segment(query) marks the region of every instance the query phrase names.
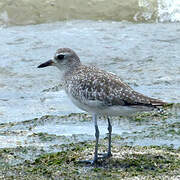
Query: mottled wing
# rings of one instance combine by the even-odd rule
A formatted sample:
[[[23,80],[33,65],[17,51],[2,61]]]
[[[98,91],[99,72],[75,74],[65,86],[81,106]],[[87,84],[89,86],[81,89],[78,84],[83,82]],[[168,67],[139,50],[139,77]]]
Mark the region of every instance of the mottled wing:
[[[104,105],[111,106],[115,105],[130,106],[135,105],[156,106],[161,106],[165,104],[165,103],[159,100],[151,98],[148,97],[136,92],[130,87],[126,84],[122,82],[118,76],[106,72],[93,67],[80,66],[82,67],[77,72],[71,76],[71,81],[73,81],[73,83],[69,83],[66,88],[67,91],[71,89],[71,92],[74,97],[79,98],[78,100],[83,101],[83,99],[90,100],[98,100],[104,104]],[[67,76],[68,81],[70,81],[70,78],[69,80]]]

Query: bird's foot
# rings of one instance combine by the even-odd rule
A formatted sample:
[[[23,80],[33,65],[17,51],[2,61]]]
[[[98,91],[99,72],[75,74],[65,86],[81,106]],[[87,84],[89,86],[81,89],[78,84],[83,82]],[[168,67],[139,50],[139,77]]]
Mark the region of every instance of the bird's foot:
[[[83,164],[90,165],[94,165],[98,163],[98,161],[96,160],[81,160],[79,161],[78,162],[78,163]]]
[[[102,160],[107,159],[111,157],[113,155],[110,153],[98,153],[98,157],[96,158],[93,159],[95,160],[81,160],[77,162],[80,163],[90,165],[94,165],[101,164],[102,161],[101,162],[97,160]]]

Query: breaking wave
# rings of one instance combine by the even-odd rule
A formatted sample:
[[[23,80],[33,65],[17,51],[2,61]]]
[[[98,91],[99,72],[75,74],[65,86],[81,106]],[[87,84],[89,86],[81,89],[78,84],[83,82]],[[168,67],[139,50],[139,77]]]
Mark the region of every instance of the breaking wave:
[[[18,25],[37,24],[57,21],[77,19],[92,20],[104,20],[121,21],[123,20],[133,22],[173,22],[180,21],[180,0],[129,0],[125,1],[113,0],[87,0],[89,1],[81,0],[66,0],[68,1],[60,0],[22,0],[7,0],[9,1],[0,0],[0,24],[9,25]]]

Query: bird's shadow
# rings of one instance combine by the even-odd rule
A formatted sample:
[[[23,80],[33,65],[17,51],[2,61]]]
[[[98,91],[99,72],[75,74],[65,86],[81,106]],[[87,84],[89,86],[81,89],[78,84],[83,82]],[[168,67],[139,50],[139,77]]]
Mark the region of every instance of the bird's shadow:
[[[133,169],[137,171],[144,171],[142,170],[150,171],[154,171],[164,168],[162,167],[167,165],[165,164],[171,162],[165,158],[165,157],[161,155],[145,154],[131,154],[129,157],[128,155],[123,158],[112,157],[107,159],[99,159],[97,163],[92,164],[90,161],[80,161],[82,162],[77,161],[76,164],[81,166],[92,167],[101,168],[112,169],[116,168],[125,170],[126,171],[132,171],[132,169]]]

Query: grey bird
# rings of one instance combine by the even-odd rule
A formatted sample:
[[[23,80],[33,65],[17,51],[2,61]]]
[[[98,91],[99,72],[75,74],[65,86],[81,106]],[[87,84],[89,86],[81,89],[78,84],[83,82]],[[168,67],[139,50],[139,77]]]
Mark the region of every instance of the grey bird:
[[[72,50],[68,48],[60,48],[55,52],[54,58],[38,66],[38,68],[43,68],[49,66],[55,66],[61,71],[63,84],[65,91],[75,105],[81,109],[92,114],[92,118],[94,122],[95,128],[95,132],[96,142],[95,146],[94,159],[90,162],[93,164],[97,163],[99,158],[108,158],[112,156],[111,151],[111,138],[112,128],[109,116],[118,116],[122,115],[124,116],[131,115],[134,113],[146,111],[150,111],[156,108],[164,106],[167,103],[160,100],[148,97],[142,94],[135,91],[129,86],[125,83],[117,76],[111,73],[104,71],[92,66],[88,66],[82,65],[80,59],[76,53]],[[102,155],[98,154],[99,129],[97,122],[97,116],[106,116],[108,121],[108,148],[107,153]]]

